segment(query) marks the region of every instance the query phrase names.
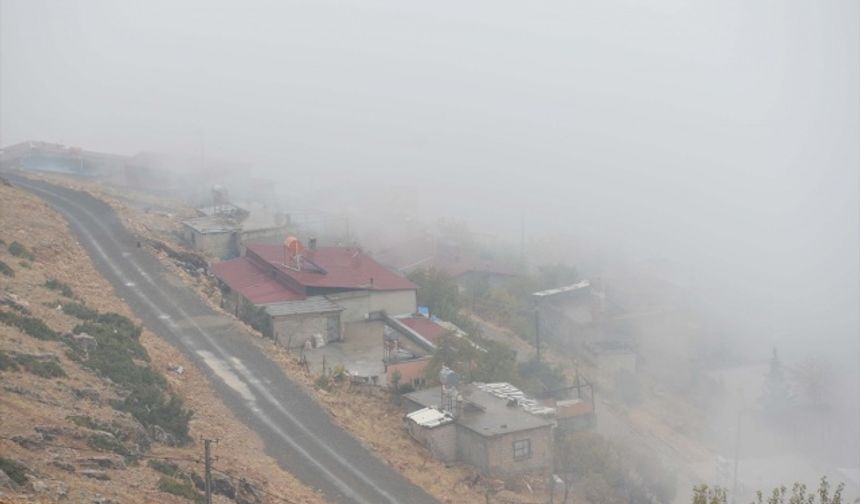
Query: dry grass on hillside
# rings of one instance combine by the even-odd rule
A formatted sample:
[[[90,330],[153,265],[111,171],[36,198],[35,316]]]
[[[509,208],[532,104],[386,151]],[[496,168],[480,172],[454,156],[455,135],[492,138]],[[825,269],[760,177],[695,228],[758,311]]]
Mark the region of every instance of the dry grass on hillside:
[[[499,483],[480,478],[474,468],[463,464],[447,465],[434,459],[428,450],[411,438],[404,427],[400,410],[389,399],[387,394],[380,390],[362,394],[346,386],[336,388],[330,392],[318,390],[313,386],[314,377],[298,364],[296,357],[248,327],[248,331],[256,336],[254,341],[276,360],[291,377],[305,386],[309,393],[320,402],[338,424],[348,430],[383,461],[442,502],[455,504],[524,503],[546,502],[547,497],[538,481],[531,481],[532,493],[523,481],[516,482],[513,491],[490,492],[490,487]],[[139,205],[130,205],[118,199],[109,191],[96,184],[77,181],[63,177],[43,177],[53,182],[87,192],[109,203],[120,215],[127,227],[145,238],[164,240],[174,236],[171,230],[178,229],[180,215],[187,215],[190,210],[175,206],[172,219],[140,210]],[[212,307],[219,310],[219,294],[209,278],[191,276],[163,253],[156,253],[164,264],[188,285],[196,289]],[[182,245],[174,242],[171,246],[182,250]],[[222,311],[227,317],[234,315]]]
[[[80,458],[105,455],[86,446],[86,430],[75,426],[66,418],[71,415],[86,415],[101,421],[134,424],[132,417],[111,408],[107,401],[116,397],[115,387],[68,358],[62,342],[38,340],[8,325],[0,324],[0,349],[6,353],[53,354],[68,377],[48,380],[22,371],[1,371],[2,387],[0,391],[0,437],[33,436],[35,426],[59,429],[60,434],[48,445],[27,448],[8,440],[0,440],[1,456],[23,462],[34,473],[30,485],[13,492],[0,488],[0,501],[52,502],[67,494],[67,502],[90,502],[98,495],[120,502],[186,503],[190,501],[158,491],[157,484],[161,475],[142,462],[124,469],[107,469],[111,481],[99,481],[82,476],[81,471],[69,472],[52,464],[76,463]],[[35,256],[31,261],[12,256],[5,246],[0,246],[0,259],[13,269],[14,277],[0,276],[0,294],[13,297],[54,330],[61,332],[69,330],[80,321],[56,309],[61,293],[43,286],[48,279],[55,279],[70,286],[78,300],[101,312],[115,312],[136,320],[128,308],[114,293],[110,286],[95,270],[87,254],[75,240],[62,217],[34,196],[12,187],[0,185],[0,238],[7,244],[17,240]],[[323,503],[321,496],[281,469],[274,460],[264,454],[262,440],[236,418],[214,395],[204,375],[173,347],[149,331],[144,331],[140,339],[152,359],[153,365],[168,378],[170,390],[180,396],[194,413],[190,425],[193,444],[180,449],[154,444],[148,455],[181,458],[180,466],[202,474],[202,464],[194,462],[202,455],[202,437],[221,439],[214,452],[219,458],[217,465],[239,475],[263,482],[266,491],[303,503]],[[182,365],[185,371],[180,375],[168,370],[169,365]],[[34,490],[33,481],[45,482],[45,489],[40,485]],[[216,497],[216,502],[233,502],[221,497]]]

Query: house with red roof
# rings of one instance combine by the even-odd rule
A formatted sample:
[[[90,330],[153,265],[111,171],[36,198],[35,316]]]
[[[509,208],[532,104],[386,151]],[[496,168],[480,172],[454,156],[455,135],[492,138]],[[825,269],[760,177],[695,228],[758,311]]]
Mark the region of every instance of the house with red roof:
[[[374,256],[378,261],[405,274],[424,268],[433,268],[453,278],[463,290],[469,285],[485,285],[489,288],[503,285],[512,279],[520,276],[520,270],[513,262],[502,260],[486,253],[481,253],[469,247],[462,246],[457,243],[429,236],[422,236],[408,240],[378,251]]]
[[[384,320],[374,314],[383,313],[391,315],[414,313],[416,309],[416,285],[401,275],[386,268],[355,247],[316,247],[313,240],[307,250],[297,239],[289,238],[286,243],[279,245],[256,243],[248,245],[244,256],[212,265],[211,271],[218,278],[222,293],[222,306],[279,342],[296,348],[310,339],[322,343],[351,338],[379,336],[382,342]]]

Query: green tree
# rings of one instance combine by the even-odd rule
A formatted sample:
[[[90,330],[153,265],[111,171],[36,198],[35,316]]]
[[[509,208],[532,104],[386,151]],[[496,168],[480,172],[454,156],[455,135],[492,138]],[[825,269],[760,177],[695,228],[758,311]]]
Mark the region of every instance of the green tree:
[[[456,282],[447,274],[433,267],[426,269],[417,269],[409,275],[409,279],[419,287],[417,294],[417,304],[428,307],[433,315],[445,320],[453,321],[458,318],[463,307],[463,300]]]
[[[474,368],[479,351],[471,341],[449,332],[440,336],[436,343],[437,347],[425,370],[425,376],[428,382],[435,382],[442,367],[445,366],[461,375],[465,379],[471,382],[473,366]]]
[[[474,381],[489,382],[506,382],[515,383],[519,382],[519,378],[516,366],[516,352],[507,346],[493,341],[480,340],[480,344],[484,351],[475,351],[476,361],[473,367],[471,377]]]
[[[534,357],[519,365],[519,375],[521,379],[520,385],[522,389],[533,394],[539,395],[543,395],[550,391],[556,390],[565,386],[567,382],[564,372],[561,366],[554,366],[542,360],[539,361]]]

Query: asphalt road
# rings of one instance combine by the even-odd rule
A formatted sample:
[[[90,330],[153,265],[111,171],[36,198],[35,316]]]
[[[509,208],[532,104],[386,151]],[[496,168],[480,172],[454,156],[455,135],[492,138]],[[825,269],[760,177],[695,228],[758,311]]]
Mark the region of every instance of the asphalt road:
[[[284,468],[312,487],[320,489],[330,502],[366,504],[405,503],[425,504],[437,501],[377,459],[353,437],[330,421],[329,415],[252,342],[246,330],[240,325],[210,308],[194,291],[178,282],[146,249],[137,247],[137,238],[128,231],[108,205],[86,194],[11,174],[4,174],[12,183],[39,196],[64,216],[101,273],[149,329],[177,347],[209,376],[218,395],[237,416],[264,439],[267,452]]]

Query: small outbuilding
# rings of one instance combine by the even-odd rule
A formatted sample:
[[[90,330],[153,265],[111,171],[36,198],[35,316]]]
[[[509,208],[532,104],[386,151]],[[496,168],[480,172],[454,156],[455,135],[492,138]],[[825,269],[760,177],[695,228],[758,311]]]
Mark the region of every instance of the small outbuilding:
[[[448,457],[454,454],[454,459],[474,466],[489,477],[507,478],[526,473],[541,473],[549,476],[553,465],[553,439],[555,422],[552,417],[553,409],[540,406],[507,383],[491,384],[474,383],[461,386],[457,389],[437,387],[414,392],[403,396],[403,402],[407,412],[407,426],[414,438],[429,448],[434,454],[438,453]],[[449,415],[453,420],[455,436],[431,431],[440,427],[432,422],[421,423],[409,418],[409,414],[414,414],[419,418],[429,417],[433,410]],[[512,391],[516,391],[520,399],[504,396]]]

